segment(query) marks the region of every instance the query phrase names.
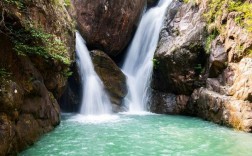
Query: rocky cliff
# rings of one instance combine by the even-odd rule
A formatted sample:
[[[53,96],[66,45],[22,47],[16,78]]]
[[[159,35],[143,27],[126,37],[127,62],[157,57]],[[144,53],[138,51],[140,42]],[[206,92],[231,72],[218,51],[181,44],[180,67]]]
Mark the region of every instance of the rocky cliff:
[[[74,34],[73,32],[74,26],[71,19],[66,10],[63,1],[53,1],[43,0],[31,1],[26,0],[22,1],[14,0],[2,0],[0,3],[0,11],[1,15],[0,20],[0,145],[0,155],[16,155],[17,152],[26,148],[37,140],[43,134],[53,129],[60,121],[60,109],[56,99],[60,97],[64,89],[69,72],[69,67],[73,59],[74,45]]]
[[[252,119],[251,82],[252,78],[251,61],[252,40],[250,12],[252,5],[250,1],[241,1],[237,2],[232,0],[222,1],[202,0],[204,1],[189,1],[182,3],[174,1],[168,10],[164,27],[160,35],[159,45],[155,54],[154,71],[152,83],[153,92],[152,99],[151,110],[159,113],[178,114],[195,115],[201,118],[249,132],[252,132]]]
[[[92,50],[98,49],[102,50],[110,56],[116,56],[123,51],[123,50],[127,45],[133,34],[134,30],[137,26],[139,20],[144,8],[146,1],[144,0],[91,0],[73,0],[76,12],[76,17],[78,24],[79,29],[82,35],[86,39],[89,49]]]

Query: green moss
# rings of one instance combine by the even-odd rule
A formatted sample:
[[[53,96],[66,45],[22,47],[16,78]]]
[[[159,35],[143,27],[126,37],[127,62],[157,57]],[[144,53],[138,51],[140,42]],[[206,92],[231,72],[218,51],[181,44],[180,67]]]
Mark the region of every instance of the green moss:
[[[61,39],[54,35],[46,33],[41,29],[31,27],[26,29],[22,28],[18,30],[12,29],[12,40],[15,46],[14,45],[14,49],[18,54],[19,55],[38,55],[43,57],[46,59],[53,59],[58,60],[67,65],[70,65],[71,62],[69,57],[68,56],[68,49]]]
[[[194,68],[196,74],[199,75],[204,73],[205,72],[205,68],[204,67],[203,68],[201,64],[197,64]]]
[[[191,0],[185,0],[182,2],[187,3],[191,2],[189,1]]]
[[[209,53],[210,55],[211,45],[212,41],[219,35],[219,33],[217,29],[216,29],[210,34],[209,34],[206,40],[205,49],[208,55]]]
[[[204,14],[204,15],[206,19],[209,24],[215,21],[216,18],[223,13],[222,7],[224,6],[225,1],[221,0],[209,0],[208,4],[208,8],[207,13]]]
[[[0,68],[0,78],[7,78],[11,76],[11,73],[9,72],[4,68]]]
[[[206,13],[204,15],[206,19],[209,24],[213,23],[218,17],[222,16],[224,12],[230,13],[231,12],[236,12],[238,13],[236,17],[235,18],[235,22],[239,25],[245,28],[247,31],[252,32],[252,4],[247,2],[243,2],[242,0],[229,0],[225,1],[221,0],[209,0],[208,3],[208,9]]]
[[[3,3],[10,5],[14,5],[19,9],[24,9],[25,8],[25,4],[24,4],[23,0],[3,0]]]
[[[244,3],[240,2],[235,5],[235,7],[232,7],[232,11],[235,11],[239,13],[236,17],[235,20],[239,25],[243,27],[250,32],[252,32],[252,4],[247,2]]]
[[[152,60],[153,64],[153,68],[156,69],[157,69],[160,63],[157,59],[153,58]]]
[[[67,7],[71,6],[71,0],[64,0],[64,6]]]
[[[66,69],[62,72],[62,75],[65,77],[69,77],[74,73],[68,68]]]

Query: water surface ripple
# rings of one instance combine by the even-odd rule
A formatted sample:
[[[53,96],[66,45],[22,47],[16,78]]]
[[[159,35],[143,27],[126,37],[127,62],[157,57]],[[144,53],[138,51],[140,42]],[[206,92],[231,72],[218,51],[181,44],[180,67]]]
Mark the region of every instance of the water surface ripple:
[[[52,132],[46,135],[39,142],[19,155],[22,156],[62,156],[66,155],[77,156],[139,156],[157,155],[164,156],[170,155],[179,156],[252,156],[252,135],[247,133],[239,132],[204,121],[199,119],[179,116],[170,116],[150,114],[144,115],[140,115],[122,114],[110,116],[101,116],[96,118],[70,114],[64,114],[60,125]]]

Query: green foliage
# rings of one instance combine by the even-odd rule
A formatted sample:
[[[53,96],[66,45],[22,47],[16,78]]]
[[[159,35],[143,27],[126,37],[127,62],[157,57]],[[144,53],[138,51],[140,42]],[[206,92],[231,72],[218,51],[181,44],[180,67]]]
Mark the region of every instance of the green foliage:
[[[157,59],[153,58],[152,60],[153,64],[153,68],[156,69],[157,69],[160,63]]]
[[[246,29],[250,32],[252,32],[252,4],[247,2],[242,3],[242,2],[235,4],[236,7],[233,7],[232,10],[238,12],[239,14],[240,15],[236,16],[235,20],[238,24]]]
[[[218,30],[215,29],[211,34],[209,34],[206,40],[205,49],[208,54],[210,53],[211,45],[212,42],[219,34]]]
[[[67,7],[71,6],[71,0],[64,0],[64,6]]]
[[[11,30],[14,31],[12,36],[12,40],[15,45],[14,50],[20,55],[28,55],[26,54],[34,55],[38,55],[44,57],[45,59],[49,59],[49,58],[61,61],[62,62],[67,65],[71,63],[69,58],[67,57],[68,55],[68,50],[64,43],[60,39],[55,36],[51,34],[46,33],[41,29],[36,29],[31,27],[29,29],[25,29],[13,30],[15,29]]]
[[[196,74],[198,75],[203,73],[204,71],[204,69],[201,64],[197,64],[194,68]]]
[[[69,77],[74,73],[68,68],[66,69],[62,72],[62,73],[64,77]]]
[[[22,9],[26,7],[25,6],[23,0],[4,0],[2,1],[6,4],[13,5],[17,6],[18,9]]]
[[[10,76],[12,74],[8,72],[6,72],[8,71],[4,68],[0,68],[0,78],[6,78]]]
[[[250,50],[252,49],[248,50],[248,54],[247,52],[248,56],[252,57],[252,50]]]
[[[241,0],[229,0],[225,1],[221,0],[209,0],[208,9],[207,13],[204,15],[206,19],[209,24],[215,22],[215,19],[216,21],[217,17],[222,16],[224,11],[228,13],[232,12],[236,12],[238,13],[236,17],[235,18],[235,22],[250,32],[252,32],[252,4],[248,2],[244,2]]]
[[[222,8],[225,3],[225,1],[223,0],[209,0],[208,8],[209,8],[207,12],[207,13],[204,14],[205,17],[208,23],[210,23],[214,22],[217,17],[223,13],[223,9]]]

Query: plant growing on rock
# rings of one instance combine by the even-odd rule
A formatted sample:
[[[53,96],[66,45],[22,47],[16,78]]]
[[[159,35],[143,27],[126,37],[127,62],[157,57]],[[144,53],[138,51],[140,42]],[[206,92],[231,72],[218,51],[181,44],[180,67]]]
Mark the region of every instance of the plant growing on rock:
[[[153,58],[152,60],[153,66],[154,69],[158,69],[158,67],[160,63],[157,59]]]
[[[216,20],[220,17],[222,17],[224,12],[228,13],[232,12],[236,12],[238,13],[235,18],[235,20],[237,23],[239,25],[245,28],[247,31],[252,32],[252,11],[251,13],[252,7],[252,3],[241,1],[243,0],[229,0],[225,1],[221,0],[209,0],[208,3],[208,9],[204,16],[209,24],[213,23]]]
[[[14,44],[14,50],[20,55],[28,55],[26,54],[34,55],[38,55],[43,57],[46,59],[53,59],[58,60],[63,63],[69,66],[71,62],[69,57],[68,56],[68,50],[64,43],[61,40],[61,39],[54,35],[46,33],[41,29],[38,29],[31,27],[27,28],[22,28],[18,30],[13,29],[15,28],[11,28],[12,30],[11,37]]]
[[[0,78],[7,78],[12,74],[5,69],[5,68],[0,68]]]

